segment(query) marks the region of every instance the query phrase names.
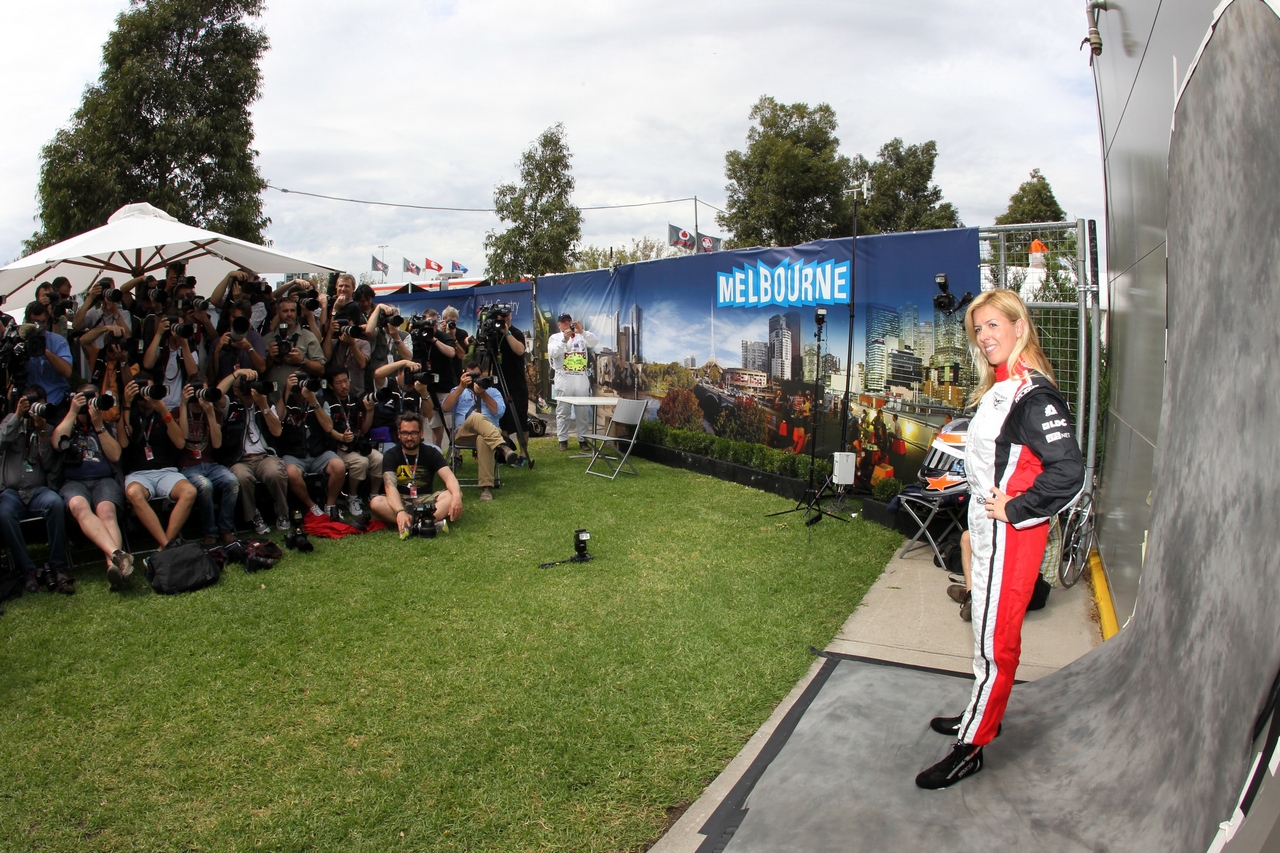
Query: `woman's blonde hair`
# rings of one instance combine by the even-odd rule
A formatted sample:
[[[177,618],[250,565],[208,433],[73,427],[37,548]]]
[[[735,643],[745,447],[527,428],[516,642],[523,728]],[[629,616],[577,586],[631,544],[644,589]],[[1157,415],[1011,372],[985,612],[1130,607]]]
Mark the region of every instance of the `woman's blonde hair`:
[[[1030,368],[1036,370],[1056,385],[1052,369],[1039,344],[1035,326],[1023,301],[1014,290],[996,289],[981,293],[970,305],[965,314],[966,331],[972,358],[979,376],[979,383],[971,397],[971,404],[976,403],[995,383],[995,369],[988,361],[977,341],[974,317],[977,310],[984,307],[989,307],[998,311],[1013,325],[1019,320],[1023,320],[1023,332],[1018,338],[1007,360],[1010,376],[1024,376]]]

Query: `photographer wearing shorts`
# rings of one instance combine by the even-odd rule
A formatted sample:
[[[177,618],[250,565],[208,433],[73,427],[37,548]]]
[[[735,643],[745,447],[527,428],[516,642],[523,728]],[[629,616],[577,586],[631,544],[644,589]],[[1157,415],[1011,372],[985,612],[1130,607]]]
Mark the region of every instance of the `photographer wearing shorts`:
[[[373,422],[373,412],[376,402],[372,394],[367,397],[355,393],[347,370],[340,366],[329,374],[329,387],[324,393],[323,404],[332,424],[331,435],[336,443],[336,452],[346,467],[347,479],[348,511],[352,517],[359,517],[364,511],[358,496],[360,488],[367,478],[374,482],[381,480],[383,456],[379,450],[374,449],[368,435]]]
[[[235,541],[234,515],[239,487],[237,479],[228,468],[214,460],[214,455],[222,444],[222,434],[216,407],[223,399],[223,392],[217,388],[210,389],[204,376],[199,374],[182,390],[182,402],[178,418],[186,441],[179,453],[179,466],[182,474],[196,486],[204,546],[214,545],[219,537],[225,545]]]
[[[492,378],[484,374],[476,362],[467,362],[458,386],[453,389],[441,404],[445,414],[453,419],[455,440],[474,437],[479,468],[480,501],[492,500],[492,488],[494,484],[495,456],[504,462],[521,467],[527,466],[528,461],[506,446],[498,425],[505,407],[501,394],[494,384]]]
[[[125,494],[139,521],[157,543],[159,552],[180,541],[180,532],[190,515],[197,497],[196,487],[178,471],[179,452],[185,445],[183,429],[164,402],[168,389],[154,382],[149,375],[141,372],[125,388],[121,421],[125,428],[117,436],[123,452],[123,469],[128,472],[125,479]],[[154,497],[163,497],[172,503],[167,528],[163,527],[148,501]]]
[[[385,455],[383,476],[384,492],[370,500],[370,510],[378,518],[388,524],[394,524],[402,537],[406,536],[415,518],[414,506],[435,501],[433,521],[456,521],[462,513],[462,495],[456,479],[439,451],[422,443],[424,423],[420,415],[408,412],[398,420],[399,445]],[[433,490],[434,479],[438,474],[443,488],[438,491]]]
[[[332,519],[336,512],[336,501],[346,476],[346,466],[333,450],[332,421],[316,395],[325,384],[323,380],[309,378],[304,373],[290,373],[286,379],[286,384],[277,404],[277,412],[283,429],[276,443],[285,461],[290,490],[311,515],[321,517],[328,514]],[[327,479],[327,502],[323,510],[313,502],[307,490],[304,475],[323,474]]]
[[[28,553],[19,522],[27,518],[44,517],[49,540],[51,577],[45,583],[65,594],[75,593],[75,583],[68,573],[69,565],[66,548],[64,502],[49,486],[49,476],[57,461],[45,417],[52,409],[40,399],[44,392],[33,384],[18,400],[14,411],[0,421],[0,479],[4,488],[0,493],[0,532],[15,564],[25,582],[27,591],[34,592],[39,588],[38,572]]]
[[[261,536],[269,534],[270,530],[257,508],[255,489],[259,482],[266,487],[274,502],[277,530],[288,531],[291,527],[287,496],[288,482],[285,463],[269,444],[281,435],[282,429],[277,411],[268,402],[269,385],[257,380],[257,371],[241,368],[222,380],[218,386],[227,399],[222,426],[222,444],[215,456],[220,463],[227,465],[239,484],[239,494],[242,512],[256,533]]]
[[[116,591],[133,572],[133,558],[124,548],[118,518],[125,505],[125,494],[116,470],[122,454],[122,449],[104,419],[104,413],[116,410],[118,403],[114,395],[100,393],[94,385],[85,385],[71,397],[69,411],[53,433],[52,444],[63,453],[63,483],[59,490],[59,495],[87,538],[105,554],[110,588]]]

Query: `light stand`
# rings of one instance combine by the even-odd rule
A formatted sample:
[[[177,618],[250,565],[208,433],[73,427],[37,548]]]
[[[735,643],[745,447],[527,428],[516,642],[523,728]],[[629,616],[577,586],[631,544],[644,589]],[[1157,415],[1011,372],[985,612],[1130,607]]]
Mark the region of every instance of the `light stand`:
[[[850,290],[848,307],[849,315],[849,324],[845,370],[846,386],[842,401],[840,450],[846,452],[849,448],[848,432],[850,416],[850,400],[853,376],[853,342],[855,331],[856,305],[856,267],[858,224],[858,198],[860,193],[865,203],[868,192],[868,181],[864,178],[863,182],[852,189],[852,241],[850,275]],[[860,487],[864,493],[870,494],[865,484],[858,484],[855,480],[851,487],[841,486],[839,491],[842,496],[848,492],[856,492]]]
[[[815,312],[815,338],[817,343],[814,394],[811,408],[810,431],[810,459],[808,489],[793,509],[767,514],[768,517],[802,511],[806,513],[806,526],[811,526],[819,522],[824,514],[843,521],[848,519],[822,509],[821,502],[832,481],[830,474],[825,480],[822,486],[815,490],[814,485],[814,477],[816,465],[816,450],[818,442],[818,419],[822,401],[821,386],[822,338],[827,312],[826,308],[818,307]]]

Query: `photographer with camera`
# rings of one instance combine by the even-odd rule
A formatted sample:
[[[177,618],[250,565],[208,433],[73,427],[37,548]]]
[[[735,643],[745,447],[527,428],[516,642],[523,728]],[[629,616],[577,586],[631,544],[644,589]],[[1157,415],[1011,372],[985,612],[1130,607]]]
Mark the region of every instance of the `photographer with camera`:
[[[420,369],[430,373],[428,387],[431,398],[438,402],[441,395],[447,395],[458,383],[459,371],[455,365],[455,359],[458,353],[456,339],[446,326],[442,327],[438,313],[433,309],[427,309],[419,322],[410,324],[412,344],[412,360],[422,365]],[[444,431],[444,422],[438,409],[432,408],[428,424],[432,435],[431,440],[437,447],[442,446]]]
[[[196,375],[200,369],[199,353],[193,348],[198,331],[194,324],[178,322],[176,302],[170,313],[150,315],[144,325],[144,339],[150,340],[141,359],[141,369],[158,374],[158,384],[166,389],[168,395],[163,401],[167,412],[180,406],[182,389],[190,377]]]
[[[101,393],[93,384],[85,384],[71,397],[69,411],[54,431],[51,442],[63,455],[62,483],[59,495],[87,538],[105,554],[110,588],[116,591],[133,572],[133,556],[123,549],[123,539],[119,525],[119,516],[125,505],[125,494],[117,472],[123,451],[103,415],[116,412],[118,398],[111,394]]]
[[[178,419],[186,440],[179,454],[179,467],[183,475],[197,488],[197,503],[205,546],[214,545],[220,539],[225,544],[235,541],[234,516],[239,487],[237,479],[227,467],[215,461],[215,454],[222,444],[222,434],[217,407],[225,399],[220,388],[210,388],[205,376],[198,373],[182,391],[182,402]]]
[[[44,518],[48,535],[50,552],[49,575],[43,579],[47,589],[71,595],[76,591],[74,579],[70,577],[66,546],[64,501],[50,486],[50,475],[55,469],[57,459],[46,418],[55,410],[41,399],[45,393],[39,385],[28,386],[16,403],[15,410],[0,421],[0,520],[0,534],[29,592],[38,591],[42,579],[28,552],[20,525],[21,519]],[[12,587],[4,583],[0,596],[7,598],[18,593],[16,581]]]
[[[368,435],[373,423],[373,416],[376,403],[375,396],[356,395],[346,368],[339,366],[329,373],[329,386],[324,395],[324,407],[332,423],[331,435],[336,443],[336,451],[347,470],[348,511],[352,517],[358,517],[364,512],[359,496],[360,485],[369,477],[373,483],[382,477],[383,454],[373,447]]]
[[[498,425],[505,408],[505,404],[491,377],[484,373],[475,361],[467,362],[458,386],[453,389],[441,404],[444,413],[453,420],[455,441],[474,437],[479,469],[478,481],[481,488],[480,501],[492,500],[492,488],[494,484],[495,458],[500,452],[501,461],[519,467],[527,467],[529,461],[507,446]]]
[[[274,329],[263,338],[267,353],[267,381],[275,383],[278,389],[286,388],[290,376],[301,370],[313,378],[319,377],[323,374],[325,363],[324,353],[318,338],[310,331],[299,327],[297,298],[287,296],[278,302]],[[278,390],[271,402],[275,403],[281,398]]]
[[[76,310],[74,299],[70,295],[70,281],[60,275],[51,282],[43,282],[37,286],[35,300],[42,302],[49,308],[50,320],[46,328],[66,339],[69,335],[70,323],[69,316],[74,314]]]
[[[281,435],[282,427],[277,411],[268,402],[269,385],[259,380],[256,370],[240,368],[223,379],[218,386],[227,400],[222,426],[222,445],[215,453],[216,460],[227,466],[237,480],[242,513],[259,536],[271,533],[257,507],[255,488],[260,483],[265,486],[274,503],[277,530],[288,531],[291,527],[287,496],[288,479],[284,460],[277,455],[269,443]]]
[[[180,421],[172,415],[164,401],[170,394],[166,387],[155,382],[147,372],[140,371],[125,387],[121,422],[123,426],[117,437],[122,450],[123,470],[127,472],[125,479],[125,494],[138,520],[157,543],[157,550],[163,550],[170,544],[180,541],[180,532],[190,515],[197,497],[196,487],[178,471],[179,453],[186,443]],[[154,497],[163,497],[173,504],[166,527],[162,527],[156,514],[148,502]]]
[[[526,340],[522,331],[512,325],[512,308],[506,304],[499,304],[491,307],[488,317],[493,327],[491,331],[482,328],[479,335],[489,352],[495,356],[507,393],[507,408],[503,415],[500,427],[512,442],[523,440],[518,447],[522,457],[529,458],[527,436],[524,431],[524,422],[528,416],[529,397],[526,369]]]
[[[333,423],[317,396],[326,384],[324,380],[311,378],[304,373],[295,372],[287,375],[284,390],[275,406],[283,429],[275,444],[285,461],[290,490],[310,515],[320,517],[328,515],[335,520],[336,502],[346,476],[346,467],[333,449]],[[327,477],[327,501],[323,510],[310,498],[303,475],[321,475]]]
[[[123,330],[122,337],[132,336],[133,326],[133,319],[129,312],[123,309],[124,293],[115,287],[114,278],[102,277],[89,288],[86,298],[72,319],[71,326],[73,330],[87,332],[81,339],[81,345],[83,349],[88,332],[103,326],[118,326]]]
[[[585,330],[580,322],[574,321],[570,314],[562,313],[558,319],[560,333],[551,335],[548,342],[548,356],[554,371],[553,396],[558,401],[562,397],[591,397],[591,386],[588,370],[588,350],[599,346],[598,338],[594,333]],[[588,407],[577,407],[563,402],[557,402],[556,420],[559,450],[567,450],[571,423],[576,423],[576,434],[580,450],[591,450],[584,436],[590,433],[592,413]]]
[[[330,369],[340,368],[347,374],[352,395],[363,397],[367,389],[371,350],[371,344],[365,338],[365,332],[358,306],[348,301],[336,314],[326,328],[322,346]]]
[[[72,373],[72,357],[69,344],[64,337],[48,330],[51,317],[49,306],[37,299],[26,306],[25,322],[33,326],[24,336],[27,340],[26,354],[28,359],[26,367],[27,381],[41,387],[49,405],[58,409],[56,418],[60,420],[70,387],[69,378]]]
[[[219,382],[237,370],[247,369],[266,374],[266,347],[262,337],[252,326],[252,304],[243,300],[231,304],[223,314],[224,322],[220,323],[223,333],[215,340],[211,363],[215,365],[215,376]]]
[[[373,515],[389,525],[395,525],[402,539],[414,533],[430,536],[441,522],[458,520],[462,513],[462,495],[457,481],[441,453],[434,447],[422,444],[424,424],[421,415],[406,412],[397,422],[398,445],[384,456],[383,493],[371,498],[370,509]],[[438,475],[443,489],[434,491],[434,478]]]

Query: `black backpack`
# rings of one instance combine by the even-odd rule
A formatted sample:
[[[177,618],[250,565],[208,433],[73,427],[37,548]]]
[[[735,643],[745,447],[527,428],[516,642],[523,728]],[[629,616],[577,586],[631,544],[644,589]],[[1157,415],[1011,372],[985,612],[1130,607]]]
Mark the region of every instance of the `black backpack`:
[[[146,561],[146,577],[154,591],[160,594],[174,594],[198,589],[214,584],[220,579],[221,565],[211,557],[200,543],[193,542],[177,545],[151,555]]]

